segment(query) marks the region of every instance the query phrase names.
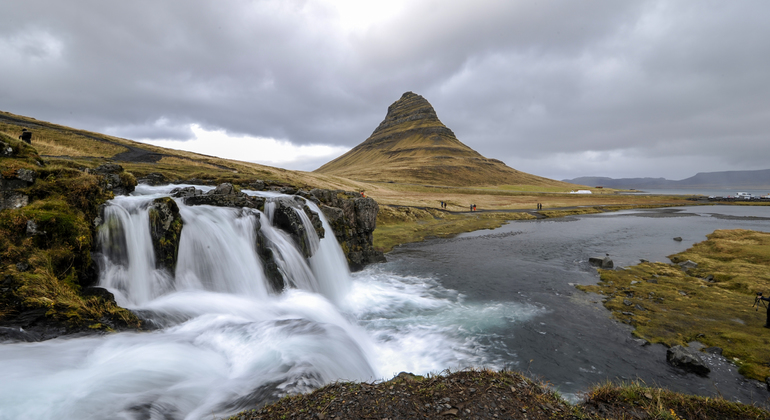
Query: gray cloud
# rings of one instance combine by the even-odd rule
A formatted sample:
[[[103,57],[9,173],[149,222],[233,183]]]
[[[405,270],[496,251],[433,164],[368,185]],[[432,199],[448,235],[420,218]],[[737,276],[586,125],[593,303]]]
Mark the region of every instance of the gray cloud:
[[[768,168],[770,109],[767,82],[770,34],[764,21],[770,5],[763,2],[659,1],[510,2],[506,1],[444,2],[433,0],[406,2],[402,10],[373,21],[368,27],[352,30],[343,26],[332,1],[232,1],[225,3],[207,0],[114,2],[31,0],[0,4],[0,110],[130,138],[191,139],[190,123],[239,135],[276,138],[301,144],[327,144],[351,147],[364,140],[384,117],[387,106],[409,89],[426,97],[460,140],[487,156],[498,158],[520,170],[560,179],[585,175],[686,177],[700,171]]]

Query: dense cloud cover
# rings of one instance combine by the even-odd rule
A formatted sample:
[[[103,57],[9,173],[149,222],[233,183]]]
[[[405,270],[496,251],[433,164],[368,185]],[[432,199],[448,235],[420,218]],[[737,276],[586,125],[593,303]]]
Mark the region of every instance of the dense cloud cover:
[[[385,115],[387,107],[408,90],[422,95],[432,103],[441,119],[467,145],[516,169],[558,179],[585,176],[661,176],[679,180],[697,172],[770,168],[770,89],[768,81],[770,53],[770,3],[762,1],[516,1],[502,0],[448,1],[210,0],[108,2],[88,0],[27,0],[0,3],[0,110],[166,146],[310,171],[366,139]]]

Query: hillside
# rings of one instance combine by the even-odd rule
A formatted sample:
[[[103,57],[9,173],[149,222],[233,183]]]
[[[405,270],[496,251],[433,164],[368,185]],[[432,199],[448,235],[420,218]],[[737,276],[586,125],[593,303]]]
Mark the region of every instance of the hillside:
[[[188,180],[196,180],[200,183],[214,184],[220,182],[231,182],[235,184],[246,184],[257,179],[265,181],[268,185],[287,186],[298,188],[316,187],[320,188],[354,190],[359,188],[357,184],[341,179],[320,174],[288,170],[247,162],[231,160],[184,151],[163,148],[126,139],[69,127],[0,111],[0,133],[15,139],[25,129],[32,132],[32,145],[43,159],[77,167],[92,168],[107,162],[117,163],[139,179],[151,173],[160,175],[168,182]]]
[[[409,183],[454,186],[532,185],[537,186],[560,187],[567,191],[578,186],[521,172],[506,166],[502,161],[486,158],[457,139],[454,133],[441,122],[431,104],[421,96],[407,91],[401,98],[389,106],[386,117],[374,131],[370,137],[347,153],[319,168],[315,172],[365,181]]]
[[[701,172],[691,177],[680,180],[670,180],[663,178],[624,178],[616,179],[605,177],[581,177],[562,181],[585,185],[615,188],[656,189],[770,189],[770,169],[764,170],[729,171],[711,172]]]

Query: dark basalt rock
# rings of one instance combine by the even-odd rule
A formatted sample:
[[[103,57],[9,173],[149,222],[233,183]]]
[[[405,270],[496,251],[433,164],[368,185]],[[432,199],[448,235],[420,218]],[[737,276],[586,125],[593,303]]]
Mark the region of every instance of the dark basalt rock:
[[[699,355],[691,352],[687,349],[680,345],[668,348],[666,358],[668,363],[673,366],[701,376],[707,376],[710,372],[710,368],[707,367]]]
[[[262,264],[263,271],[274,292],[281,292],[285,286],[285,282],[283,275],[279,269],[274,257],[273,250],[269,247],[270,242],[267,240],[259,229],[259,225],[257,225],[256,240],[256,250]]]
[[[614,268],[614,261],[608,256],[603,257],[589,257],[589,263],[590,265],[604,269],[610,269]]]
[[[273,215],[273,225],[289,233],[304,256],[307,258],[311,257],[315,251],[312,247],[304,225],[300,216],[296,211],[302,211],[309,217],[312,223],[318,237],[323,239],[325,232],[320,217],[309,208],[301,197],[295,196],[291,198],[280,197],[273,200],[276,206]]]
[[[238,191],[229,183],[222,183],[214,189],[204,194],[195,192],[191,195],[184,195],[184,203],[187,205],[209,205],[221,207],[242,207],[263,210],[264,208],[265,199],[260,197],[253,197]],[[185,190],[185,194],[189,194],[189,187],[184,189],[180,189],[180,193]]]
[[[137,180],[140,183],[155,186],[167,184],[170,182],[163,174],[159,173],[149,173],[142,177]]]
[[[176,201],[168,197],[162,197],[154,200],[149,210],[150,226],[150,230],[156,262],[156,268],[164,268],[173,273],[175,270],[178,253],[179,241],[183,224]]]
[[[351,192],[314,189],[308,192],[322,203],[320,207],[328,221],[347,258],[351,270],[358,271],[368,264],[386,261],[383,252],[373,249],[373,232],[376,227],[376,216],[380,208],[374,199],[362,197],[359,193]]]
[[[17,190],[26,188],[32,185],[36,180],[38,175],[36,171],[22,168],[17,170],[10,176],[0,175],[0,210],[4,209],[19,208],[23,207],[29,204],[29,196]]]
[[[99,186],[106,191],[111,191],[116,195],[127,195],[134,191],[137,184],[136,179],[130,174],[124,171],[123,167],[117,164],[112,163],[108,163],[99,166],[93,169],[87,169],[86,172],[99,176]]]

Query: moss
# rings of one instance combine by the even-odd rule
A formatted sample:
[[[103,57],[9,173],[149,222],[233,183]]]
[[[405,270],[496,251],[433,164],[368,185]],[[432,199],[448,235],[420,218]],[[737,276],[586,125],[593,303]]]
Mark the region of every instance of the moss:
[[[96,325],[109,329],[100,319],[111,320],[115,325],[138,326],[138,320],[131,313],[100,297],[81,295],[81,289],[91,284],[91,250],[95,244],[92,220],[98,215],[98,207],[111,196],[100,190],[96,177],[72,167],[72,163],[50,162],[44,166],[33,168],[39,174],[34,183],[21,191],[30,196],[30,205],[17,209],[7,209],[0,212],[0,258],[4,263],[0,268],[0,275],[9,286],[0,296],[0,319],[11,323],[15,316],[30,310],[45,310],[45,317],[70,329],[78,329]],[[3,159],[0,163],[0,171],[29,165],[23,156],[19,158]],[[28,268],[22,272],[17,269],[16,263],[29,264]],[[27,157],[35,157],[34,153],[25,151]]]
[[[708,240],[697,244],[684,252],[668,257],[675,262],[691,260],[699,264],[696,270],[683,271],[679,266],[660,263],[643,263],[620,271],[600,270],[600,283],[594,286],[580,286],[581,290],[603,294],[604,306],[611,310],[615,318],[634,327],[636,335],[654,343],[661,343],[671,346],[697,340],[708,346],[722,347],[724,355],[734,361],[742,375],[762,381],[770,375],[770,339],[762,326],[765,322],[765,308],[758,312],[752,305],[756,292],[769,290],[770,281],[770,233],[742,230],[718,231],[708,235]],[[708,275],[713,275],[713,281],[705,280]]]

